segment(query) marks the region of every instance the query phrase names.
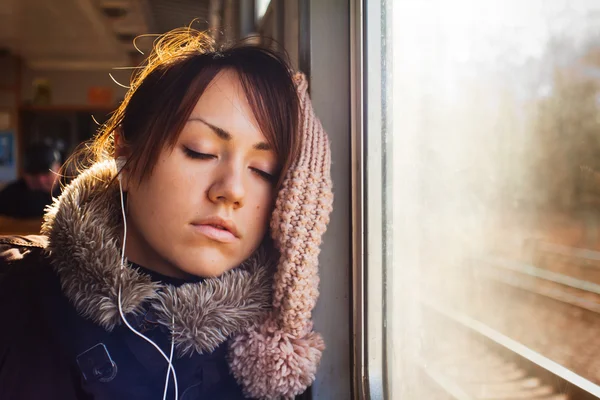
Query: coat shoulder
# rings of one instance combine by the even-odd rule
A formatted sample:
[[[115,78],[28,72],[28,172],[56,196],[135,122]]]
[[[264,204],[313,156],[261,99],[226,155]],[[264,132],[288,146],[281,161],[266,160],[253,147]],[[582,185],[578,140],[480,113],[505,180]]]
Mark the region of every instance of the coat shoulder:
[[[30,303],[37,298],[42,287],[48,286],[54,273],[50,266],[50,262],[46,248],[48,240],[42,236],[0,236],[0,309],[8,307],[20,307]]]
[[[36,235],[28,236],[0,236],[0,275],[4,274],[19,267],[27,269],[34,265],[38,265],[44,262],[48,242],[46,236]]]
[[[3,398],[27,399],[40,398],[56,400],[72,400],[83,398],[78,396],[78,381],[73,377],[70,365],[60,351],[56,337],[51,328],[51,321],[57,316],[48,314],[46,306],[52,299],[56,299],[60,293],[60,287],[50,264],[46,248],[46,238],[39,236],[2,236],[0,240],[0,313],[6,328],[0,330],[0,392]],[[33,386],[32,379],[37,383]]]

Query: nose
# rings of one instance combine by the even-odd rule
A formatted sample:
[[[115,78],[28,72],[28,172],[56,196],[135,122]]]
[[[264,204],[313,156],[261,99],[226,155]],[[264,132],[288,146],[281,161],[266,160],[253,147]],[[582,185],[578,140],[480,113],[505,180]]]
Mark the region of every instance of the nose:
[[[231,165],[223,165],[222,169],[213,183],[209,188],[208,193],[209,199],[214,203],[223,203],[231,206],[235,209],[243,207],[246,193],[243,176],[243,168],[232,163]]]

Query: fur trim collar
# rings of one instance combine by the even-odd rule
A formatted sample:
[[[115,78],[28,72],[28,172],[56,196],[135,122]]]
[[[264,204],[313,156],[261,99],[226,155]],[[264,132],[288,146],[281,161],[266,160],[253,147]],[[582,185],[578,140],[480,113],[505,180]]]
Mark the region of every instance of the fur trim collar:
[[[58,273],[63,291],[79,313],[109,331],[121,323],[117,302],[118,298],[122,225],[118,185],[114,181],[116,169],[113,161],[107,161],[93,166],[74,180],[48,210],[41,232],[48,237],[50,257],[53,266]],[[261,321],[270,307],[272,269],[268,265],[267,258],[259,251],[243,265],[217,278],[206,279],[200,283],[187,284],[177,287],[151,282],[150,277],[131,268],[124,268],[122,278],[122,307],[125,315],[140,313],[148,306],[154,307],[161,323],[170,328],[174,315],[175,325],[173,335],[180,354],[202,353],[211,352],[231,335],[247,330]]]

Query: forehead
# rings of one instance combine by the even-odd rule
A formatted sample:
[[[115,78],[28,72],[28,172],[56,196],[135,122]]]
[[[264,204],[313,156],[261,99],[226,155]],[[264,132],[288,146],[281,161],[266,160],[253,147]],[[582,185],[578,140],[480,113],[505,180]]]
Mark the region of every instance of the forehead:
[[[218,73],[216,77],[211,81],[193,109],[191,116],[202,117],[212,124],[230,133],[234,136],[244,135],[257,140],[264,140],[264,136],[260,129],[252,108],[249,103],[238,74],[234,71],[227,69]]]

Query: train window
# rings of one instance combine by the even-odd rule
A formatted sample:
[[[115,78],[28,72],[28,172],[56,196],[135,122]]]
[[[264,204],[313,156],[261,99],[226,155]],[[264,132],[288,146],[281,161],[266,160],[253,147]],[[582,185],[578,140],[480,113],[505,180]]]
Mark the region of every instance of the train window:
[[[259,20],[264,16],[269,6],[270,2],[270,0],[258,0],[255,5],[256,11],[256,19]]]
[[[474,0],[436,1],[364,1],[364,92],[362,150],[362,196],[354,200],[363,208],[364,256],[358,288],[362,291],[361,358],[366,385],[358,388],[366,398],[446,399],[523,398],[583,399],[600,397],[600,363],[595,353],[600,343],[596,333],[600,325],[600,43],[597,32],[600,21],[600,4],[592,1],[551,0],[481,2]]]

